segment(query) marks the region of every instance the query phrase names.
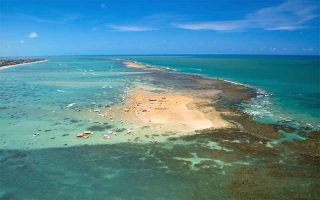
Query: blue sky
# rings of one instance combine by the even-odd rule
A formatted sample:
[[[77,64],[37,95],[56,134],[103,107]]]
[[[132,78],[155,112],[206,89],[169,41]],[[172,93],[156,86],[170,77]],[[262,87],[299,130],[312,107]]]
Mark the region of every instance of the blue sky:
[[[288,1],[276,0],[180,0],[100,0],[0,0],[0,56],[37,56],[54,55],[125,54],[286,54],[319,55],[320,49],[319,23],[320,3],[316,0],[292,0]]]

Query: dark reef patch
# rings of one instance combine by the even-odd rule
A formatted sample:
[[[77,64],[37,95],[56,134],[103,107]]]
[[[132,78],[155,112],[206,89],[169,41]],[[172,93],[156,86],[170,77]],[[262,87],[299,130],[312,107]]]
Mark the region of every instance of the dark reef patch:
[[[124,128],[116,128],[114,131],[118,133],[126,131],[126,129]]]
[[[105,124],[102,124],[98,125],[94,125],[87,128],[88,131],[104,131],[108,129],[112,129],[113,127],[113,125]]]
[[[73,123],[78,123],[79,121],[80,120],[71,119],[70,122]]]

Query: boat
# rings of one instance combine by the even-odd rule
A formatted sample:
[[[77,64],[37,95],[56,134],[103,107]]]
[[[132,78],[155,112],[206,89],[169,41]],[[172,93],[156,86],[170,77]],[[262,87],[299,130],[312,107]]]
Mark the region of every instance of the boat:
[[[86,138],[84,139],[89,138],[90,135],[93,135],[93,132],[91,131],[86,131],[82,133],[78,133],[76,136],[76,137],[81,138]]]

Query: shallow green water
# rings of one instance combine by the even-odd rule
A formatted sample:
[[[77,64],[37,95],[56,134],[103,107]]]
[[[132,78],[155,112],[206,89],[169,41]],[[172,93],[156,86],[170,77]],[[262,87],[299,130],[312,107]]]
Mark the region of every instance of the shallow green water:
[[[119,62],[113,62],[110,58],[106,59],[80,57],[76,58],[70,57],[50,58],[48,62],[31,64],[0,71],[0,78],[1,82],[0,91],[0,122],[3,132],[0,136],[0,147],[11,149],[22,149],[54,147],[58,147],[70,145],[79,145],[86,144],[86,141],[82,141],[74,140],[75,134],[84,130],[101,131],[101,136],[109,129],[129,129],[129,124],[119,124],[118,122],[98,116],[96,111],[105,110],[109,107],[122,101],[126,93],[134,86],[133,83],[137,81],[134,75],[145,72],[140,72],[126,68]],[[96,143],[106,143],[97,139]]]

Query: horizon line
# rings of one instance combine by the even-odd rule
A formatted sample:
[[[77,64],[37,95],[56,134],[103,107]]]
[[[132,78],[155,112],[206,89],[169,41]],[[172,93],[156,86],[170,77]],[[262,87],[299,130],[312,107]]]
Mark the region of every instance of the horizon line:
[[[320,54],[245,54],[241,54],[215,53],[193,53],[187,54],[189,53],[182,54],[176,53],[178,54],[172,54],[168,53],[170,54],[75,54],[55,55],[50,55],[24,56],[0,56],[0,60],[2,58],[11,58],[9,57],[16,58],[21,58],[25,57],[26,58],[31,57],[29,58],[36,57],[50,57],[77,56],[302,56],[319,57],[320,55]]]

